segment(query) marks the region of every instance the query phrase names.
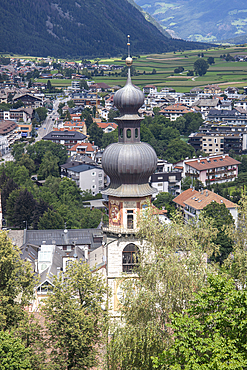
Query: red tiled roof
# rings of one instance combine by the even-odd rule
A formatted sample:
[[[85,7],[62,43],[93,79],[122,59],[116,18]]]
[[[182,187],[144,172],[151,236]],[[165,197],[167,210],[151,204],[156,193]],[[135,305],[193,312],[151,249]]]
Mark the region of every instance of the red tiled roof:
[[[73,151],[77,150],[79,152],[80,147],[84,149],[85,149],[86,152],[93,152],[96,150],[92,147],[94,146],[90,143],[78,143],[76,144],[71,148],[68,150]]]
[[[196,159],[193,161],[186,161],[185,159],[184,163],[200,171],[215,168],[232,165],[237,165],[242,163],[232,158],[227,155],[219,155],[221,156],[213,157],[215,156],[204,158]]]
[[[202,192],[195,191],[193,195],[185,200],[184,204],[189,206],[195,209],[200,210],[204,209],[204,207],[205,207],[212,202],[216,202],[219,204],[225,203],[226,208],[235,208],[239,207],[238,205],[219,195],[211,191],[207,190],[203,190]]]
[[[98,126],[102,128],[103,129],[107,128],[109,126],[113,127],[115,130],[118,126],[116,123],[112,122],[96,122]]]
[[[179,195],[175,198],[173,199],[173,203],[174,202],[179,205],[183,207],[185,207],[185,206],[184,202],[189,198],[195,194],[198,193],[197,191],[192,189],[193,188],[190,188],[184,191]]]

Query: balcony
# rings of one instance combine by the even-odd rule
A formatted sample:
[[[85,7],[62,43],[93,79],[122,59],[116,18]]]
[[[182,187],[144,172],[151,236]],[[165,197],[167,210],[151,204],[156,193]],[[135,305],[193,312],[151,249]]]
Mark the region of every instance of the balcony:
[[[197,173],[186,172],[185,174],[186,176],[199,177],[199,174]]]
[[[137,233],[139,230],[139,228],[132,228],[134,229],[128,228],[124,228],[120,226],[116,226],[108,224],[104,224],[102,227],[103,232],[112,233],[110,234],[115,234],[119,235],[120,234],[124,234],[129,235]]]
[[[220,181],[229,179],[236,178],[236,175],[227,175],[229,176],[224,176],[212,178],[210,178],[206,181],[212,182],[213,181]]]

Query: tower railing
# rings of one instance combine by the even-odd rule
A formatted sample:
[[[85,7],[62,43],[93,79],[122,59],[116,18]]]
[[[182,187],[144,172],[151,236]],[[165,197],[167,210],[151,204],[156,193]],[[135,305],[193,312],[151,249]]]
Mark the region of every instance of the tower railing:
[[[139,228],[125,228],[121,226],[117,226],[109,224],[103,224],[102,226],[102,230],[105,232],[117,234],[134,234],[138,232],[139,230]]]

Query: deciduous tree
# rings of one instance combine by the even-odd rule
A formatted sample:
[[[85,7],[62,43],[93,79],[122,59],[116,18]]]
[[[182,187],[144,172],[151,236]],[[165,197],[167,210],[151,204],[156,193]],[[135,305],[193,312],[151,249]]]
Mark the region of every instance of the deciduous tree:
[[[202,289],[202,291],[196,294],[188,309],[183,313],[175,314],[171,316],[171,330],[173,343],[169,349],[165,351],[158,357],[154,358],[154,368],[160,369],[172,369],[183,370],[195,369],[202,370],[206,369],[233,370],[241,370],[247,368],[247,353],[246,349],[247,341],[246,337],[247,323],[247,290],[244,288],[238,290],[233,279],[229,280],[225,277],[215,275],[208,277],[208,286]]]
[[[203,59],[199,58],[201,59],[196,60],[194,63],[194,70],[197,75],[202,76],[206,74],[207,70],[209,67],[209,65],[207,61]]]
[[[45,303],[43,311],[45,315],[52,350],[51,355],[51,362],[61,370],[90,369],[97,363],[97,354],[104,335],[106,321],[106,312],[103,308],[107,305],[106,298],[106,287],[99,275],[91,273],[89,266],[81,261],[72,262],[68,265],[64,274],[59,276],[54,279],[54,288]]]

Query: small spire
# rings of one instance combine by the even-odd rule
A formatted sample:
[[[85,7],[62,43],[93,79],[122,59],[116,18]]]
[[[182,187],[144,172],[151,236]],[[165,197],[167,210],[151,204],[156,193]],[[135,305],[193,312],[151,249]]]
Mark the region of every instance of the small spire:
[[[128,57],[130,57],[130,35],[127,35],[128,40],[127,44],[128,48]]]
[[[128,76],[126,84],[131,83],[131,79],[130,68],[132,66],[133,60],[130,55],[130,35],[127,35],[128,40],[127,44],[128,50],[128,56],[125,61],[128,68]]]

